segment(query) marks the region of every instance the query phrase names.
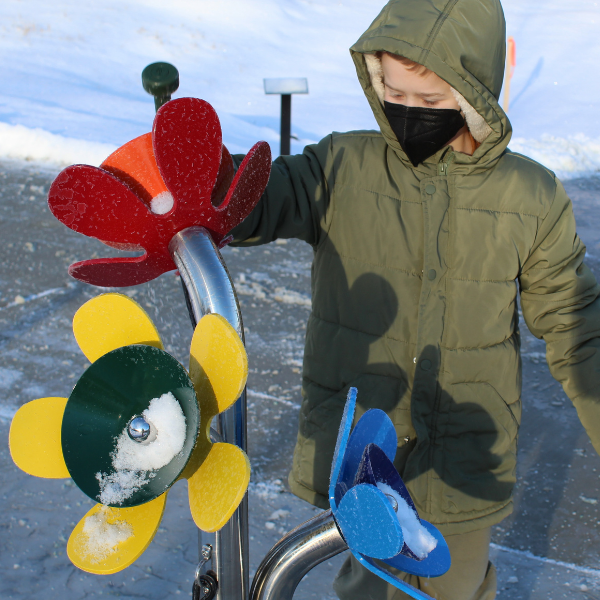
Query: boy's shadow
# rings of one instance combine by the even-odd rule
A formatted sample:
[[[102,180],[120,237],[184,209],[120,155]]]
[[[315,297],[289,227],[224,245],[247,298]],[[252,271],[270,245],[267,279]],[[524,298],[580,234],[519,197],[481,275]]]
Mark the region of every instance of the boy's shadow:
[[[407,483],[431,469],[449,486],[464,494],[491,502],[502,502],[509,497],[513,487],[516,461],[516,420],[499,395],[488,411],[479,400],[479,393],[494,390],[486,383],[461,384],[471,389],[462,389],[458,404],[447,390],[442,390],[439,404],[443,411],[438,415],[432,405],[433,400],[427,400],[411,410],[411,392],[408,374],[393,361],[372,360],[396,354],[400,342],[389,336],[389,331],[398,316],[398,298],[392,286],[380,275],[370,272],[359,276],[351,286],[337,292],[336,301],[339,306],[339,322],[356,323],[355,317],[360,317],[362,331],[353,337],[353,342],[339,349],[342,356],[335,361],[342,368],[343,387],[338,390],[327,388],[305,378],[304,385],[310,395],[310,401],[304,403],[299,418],[299,443],[294,460],[294,475],[305,486],[318,492],[323,497],[314,499],[323,508],[328,508],[327,499],[330,472],[337,435],[349,387],[357,387],[358,393],[355,423],[369,408],[380,408],[389,415],[395,427],[399,445],[394,464]],[[440,440],[430,440],[433,414],[439,420],[450,420],[455,424],[450,434],[444,436],[444,452],[438,451],[432,465],[426,458],[432,443],[439,444]],[[514,448],[514,461],[506,460],[506,438],[506,420],[498,419],[498,411],[508,411],[513,420],[514,431],[508,433]],[[328,362],[327,351],[319,348],[307,337],[307,347],[317,361]],[[339,256],[331,244],[327,250],[333,261],[339,261]],[[439,350],[430,346],[423,349],[422,356],[429,356]],[[452,513],[452,496],[443,500],[448,511]],[[413,416],[427,425],[417,424],[418,436],[413,423]],[[371,347],[375,341],[380,342],[375,355]],[[496,454],[496,449],[501,450],[504,456]],[[416,357],[416,369],[421,357]],[[415,497],[417,507],[422,503]]]

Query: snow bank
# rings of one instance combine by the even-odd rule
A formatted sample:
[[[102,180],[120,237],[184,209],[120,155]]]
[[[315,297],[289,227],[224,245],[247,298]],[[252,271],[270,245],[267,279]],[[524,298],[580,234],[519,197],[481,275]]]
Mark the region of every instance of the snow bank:
[[[0,122],[0,157],[53,164],[62,167],[77,163],[98,166],[117,148],[110,144],[98,143],[65,137],[39,129],[29,129],[20,125],[10,125]],[[539,139],[512,138],[509,148],[513,151],[528,156],[556,173],[561,180],[600,174],[600,138],[592,139],[580,134],[564,139],[545,134]],[[277,287],[275,291],[274,299],[281,302],[303,305],[310,309],[310,299],[292,291]],[[167,191],[153,200],[152,209],[155,214],[164,214],[172,208],[172,196]],[[238,285],[238,293],[253,295],[264,299],[264,289],[254,281],[250,286]]]
[[[161,59],[173,63],[180,71],[180,88],[173,97],[191,96],[208,100],[220,115],[225,145],[234,153],[247,151],[257,140],[267,140],[275,156],[279,150],[280,96],[264,94],[263,77],[308,77],[309,95],[294,95],[292,111],[292,153],[302,152],[303,146],[333,132],[377,127],[358,80],[348,51],[386,2],[310,0],[172,0],[167,4],[152,0],[109,0],[87,4],[76,0],[28,0],[24,2],[0,2],[0,53],[5,59],[5,77],[11,84],[0,89],[0,157],[52,162],[61,165],[76,163],[98,164],[115,148],[152,129],[154,101],[142,88],[139,74],[146,65]],[[510,148],[534,158],[564,178],[585,176],[599,171],[600,117],[596,100],[600,91],[600,78],[593,75],[600,60],[598,37],[600,2],[592,0],[503,0],[508,33],[517,43],[517,64],[512,81],[509,114],[515,137]]]
[[[39,128],[31,129],[21,125],[11,125],[0,122],[0,156],[13,159],[47,163],[63,166],[80,163],[97,166],[116,149],[114,145],[64,137]]]
[[[539,139],[514,138],[509,145],[510,150],[523,154],[542,164],[554,172],[563,180],[600,174],[600,138],[591,139],[582,134],[566,138],[560,138],[549,135],[544,135]]]

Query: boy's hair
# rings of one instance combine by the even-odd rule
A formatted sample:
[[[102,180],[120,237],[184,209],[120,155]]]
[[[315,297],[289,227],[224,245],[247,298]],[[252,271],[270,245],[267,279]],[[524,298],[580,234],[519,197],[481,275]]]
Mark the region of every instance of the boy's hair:
[[[382,57],[384,54],[397,61],[407,68],[407,70],[416,72],[415,74],[425,77],[431,73],[430,69],[410,59],[400,55],[393,54],[389,52],[383,51],[377,51],[375,53],[375,57],[381,61]],[[382,81],[384,84],[383,77],[383,72],[382,75]]]

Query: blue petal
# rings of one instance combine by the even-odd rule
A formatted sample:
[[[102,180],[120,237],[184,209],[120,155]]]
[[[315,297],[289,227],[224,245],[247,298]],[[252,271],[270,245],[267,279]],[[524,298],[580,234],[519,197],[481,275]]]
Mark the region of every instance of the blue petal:
[[[434,600],[433,598],[404,581],[400,579],[385,569],[378,566],[372,559],[353,552],[356,559],[366,568],[384,580],[407,594],[416,600]]]
[[[389,459],[393,462],[397,448],[397,436],[393,424],[385,412],[378,409],[371,409],[364,414],[352,430],[344,456],[335,497],[336,503],[339,504],[342,496],[352,485],[366,446],[372,442],[380,447]]]
[[[391,558],[383,560],[385,563],[397,569],[407,573],[424,577],[437,577],[447,572],[451,565],[451,559],[448,546],[443,536],[435,526],[424,520],[420,520],[422,525],[437,539],[437,545],[435,549],[431,551],[425,559],[419,561],[411,558],[403,554],[399,554]]]
[[[341,422],[333,458],[332,469],[330,480],[329,493],[330,507],[335,511],[337,507],[335,496],[335,489],[340,474],[342,463],[348,442],[356,405],[357,392],[357,388],[350,388],[348,394]]]
[[[350,549],[368,556],[381,559],[390,558],[399,553],[404,543],[402,531],[395,513],[385,495],[373,485],[363,484],[351,488],[343,497],[338,508],[334,513],[335,519]]]
[[[418,517],[418,513],[413,501],[404,483],[390,459],[377,445],[369,444],[365,449],[358,469],[353,484],[368,483],[374,485],[378,482],[382,482],[388,485],[402,497]]]

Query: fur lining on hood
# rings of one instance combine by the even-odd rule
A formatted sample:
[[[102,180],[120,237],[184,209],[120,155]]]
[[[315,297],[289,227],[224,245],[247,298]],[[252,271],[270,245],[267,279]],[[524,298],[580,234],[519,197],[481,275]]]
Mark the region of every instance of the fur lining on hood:
[[[482,143],[492,131],[491,127],[484,120],[458,91],[451,87],[452,93],[458,104],[465,118],[468,127],[472,136],[478,143]],[[381,61],[375,54],[363,54],[370,77],[372,86],[383,106],[385,90],[383,80],[383,73]]]

